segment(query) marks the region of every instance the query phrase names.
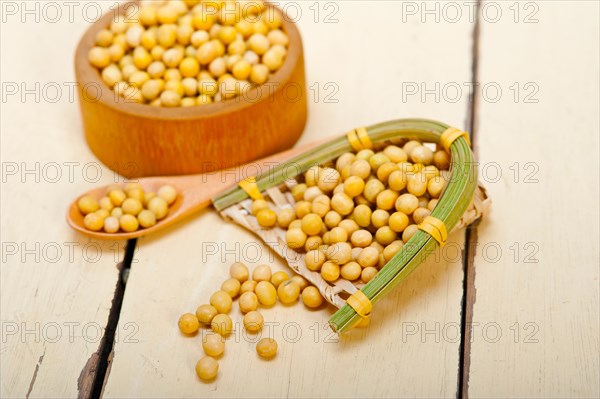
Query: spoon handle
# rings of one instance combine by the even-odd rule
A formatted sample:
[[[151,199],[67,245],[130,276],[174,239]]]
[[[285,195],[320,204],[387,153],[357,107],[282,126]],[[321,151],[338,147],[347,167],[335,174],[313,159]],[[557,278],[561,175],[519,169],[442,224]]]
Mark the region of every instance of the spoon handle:
[[[181,212],[177,212],[177,219],[180,219],[199,210],[207,207],[212,204],[212,198],[224,191],[235,185],[240,181],[249,177],[253,177],[262,173],[266,173],[272,168],[296,156],[312,149],[331,139],[329,138],[323,140],[319,140],[309,143],[254,161],[228,169],[194,175],[150,178],[151,179],[169,180],[175,184],[183,196],[184,200],[181,207]]]

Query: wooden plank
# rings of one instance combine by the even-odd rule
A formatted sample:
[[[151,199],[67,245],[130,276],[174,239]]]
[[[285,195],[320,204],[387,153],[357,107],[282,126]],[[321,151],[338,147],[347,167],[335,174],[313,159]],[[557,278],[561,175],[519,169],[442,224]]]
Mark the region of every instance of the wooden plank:
[[[394,293],[377,305],[370,328],[352,333],[335,342],[325,327],[333,308],[308,312],[300,303],[288,308],[280,305],[264,311],[267,322],[278,323],[273,333],[280,344],[279,356],[268,363],[257,359],[252,340],[239,333],[228,340],[225,354],[220,361],[220,375],[214,383],[202,384],[195,375],[194,365],[202,355],[199,337],[183,338],[175,326],[179,315],[205,302],[227,276],[229,264],[239,259],[253,265],[263,262],[278,270],[286,270],[283,264],[262,246],[256,237],[237,226],[224,221],[211,209],[158,235],[141,239],[127,285],[120,323],[135,325],[139,331],[136,342],[116,342],[112,366],[104,392],[105,397],[185,396],[202,397],[455,397],[457,387],[462,289],[462,262],[460,253],[464,240],[462,232],[452,235],[442,262],[433,258],[420,268]],[[305,45],[308,86],[312,87],[308,126],[301,141],[306,142],[358,126],[401,117],[431,117],[464,127],[468,104],[466,94],[457,102],[437,101],[432,94],[422,100],[420,94],[403,97],[402,81],[416,85],[454,82],[461,85],[470,81],[470,53],[472,24],[466,19],[459,23],[422,24],[418,15],[401,24],[402,3],[392,2],[334,2],[329,10],[320,5],[321,18],[317,23],[310,2],[300,2],[303,12],[299,22]],[[323,23],[324,13],[333,11],[338,23]],[[241,319],[236,306],[231,314],[237,323]],[[314,96],[317,86],[321,91],[317,102]],[[424,50],[433,48],[439,51],[433,54]],[[338,102],[324,102],[326,96]],[[302,336],[294,343],[297,332]]]
[[[497,23],[483,18],[480,48],[480,85],[490,84],[488,98],[482,97],[479,106],[478,150],[484,178],[494,203],[492,214],[479,228],[475,264],[476,299],[474,305],[468,393],[473,397],[600,397],[599,368],[598,206],[599,56],[598,2],[556,2],[544,1],[519,4],[519,22],[515,22],[515,9],[513,3],[501,3],[503,16]],[[503,92],[497,102],[491,84],[500,87]],[[518,86],[520,98],[514,97]]]
[[[99,184],[113,181],[113,174],[97,163],[85,144],[78,114],[71,63],[78,36],[89,26],[82,16],[83,3],[76,4],[70,20],[68,6],[58,2],[48,8],[43,2],[2,3],[3,15],[1,41],[2,54],[1,61],[2,78],[1,133],[2,178],[1,201],[2,228],[1,309],[2,337],[1,348],[0,397],[67,397],[88,396],[95,373],[97,354],[104,332],[119,273],[115,265],[123,255],[122,243],[93,242],[71,231],[65,221],[67,206],[73,197]],[[61,18],[56,19],[54,6],[59,8]]]

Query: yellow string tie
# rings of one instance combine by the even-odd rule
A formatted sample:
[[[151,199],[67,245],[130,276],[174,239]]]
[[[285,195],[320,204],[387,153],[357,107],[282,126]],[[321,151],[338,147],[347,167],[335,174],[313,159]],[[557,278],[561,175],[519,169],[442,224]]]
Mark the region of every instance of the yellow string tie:
[[[367,132],[365,127],[361,127],[356,129],[356,133],[358,137],[364,148],[368,149],[372,149],[373,145]]]
[[[246,192],[253,200],[262,199],[263,199],[263,197],[256,183],[256,178],[254,177],[250,177],[240,181],[238,184],[242,190]]]
[[[347,299],[346,303],[350,306],[355,310],[357,314],[364,318],[368,317],[371,312],[372,308],[372,303],[370,300],[362,291],[358,290]]]
[[[358,137],[355,128],[347,133],[347,138],[350,144],[354,150],[358,152],[359,151],[364,149],[364,147],[360,139]]]
[[[434,238],[438,242],[440,246],[444,246],[448,235],[447,230],[445,224],[441,220],[431,216],[427,216],[418,226],[419,229],[424,231]]]
[[[449,154],[450,148],[453,142],[459,138],[464,137],[470,148],[471,144],[470,139],[468,133],[460,130],[456,128],[451,127],[444,131],[440,137],[440,143]]]

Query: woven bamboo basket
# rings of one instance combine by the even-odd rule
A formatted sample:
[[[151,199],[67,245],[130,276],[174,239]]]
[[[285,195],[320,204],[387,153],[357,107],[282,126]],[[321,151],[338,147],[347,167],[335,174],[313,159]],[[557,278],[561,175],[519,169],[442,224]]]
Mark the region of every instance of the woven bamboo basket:
[[[280,227],[262,228],[250,211],[253,200],[242,187],[235,187],[213,199],[214,206],[226,220],[231,220],[256,234],[276,253],[287,262],[290,268],[316,286],[327,301],[339,309],[330,320],[331,329],[339,333],[348,331],[369,314],[371,306],[398,284],[428,256],[440,243],[430,234],[420,229],[379,272],[368,284],[347,281],[341,278],[332,283],[325,281],[319,272],[308,270],[304,260],[304,254],[288,247],[285,237],[286,230]],[[455,139],[449,146],[451,157],[451,167],[446,177],[448,183],[431,215],[442,222],[448,231],[464,228],[482,217],[489,209],[491,203],[484,188],[478,184],[476,167],[467,134],[442,123],[428,120],[409,119],[386,122],[361,129],[375,149],[388,144],[414,139],[439,145],[440,137],[451,136]],[[322,164],[324,159],[331,161],[346,152],[356,150],[345,136],[324,144],[309,154],[304,154],[276,167],[267,174],[254,178],[255,188],[276,212],[294,207],[295,201],[290,191],[299,182],[297,178],[288,176],[292,170],[299,175],[315,164]],[[358,292],[367,303],[368,308],[365,314],[346,301]],[[351,131],[349,135],[355,135],[357,131]]]

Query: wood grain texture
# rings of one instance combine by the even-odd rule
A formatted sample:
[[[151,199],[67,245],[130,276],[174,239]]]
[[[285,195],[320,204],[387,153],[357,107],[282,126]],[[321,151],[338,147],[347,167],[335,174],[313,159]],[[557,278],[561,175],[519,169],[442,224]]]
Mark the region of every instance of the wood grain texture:
[[[114,174],[95,161],[82,136],[76,101],[73,72],[68,61],[75,50],[77,37],[89,26],[80,15],[70,23],[64,7],[61,23],[40,19],[40,23],[33,23],[35,13],[27,17],[28,23],[22,23],[20,14],[6,15],[1,28],[1,62],[3,93],[0,118],[2,171],[1,206],[2,225],[1,230],[2,252],[0,303],[2,338],[0,353],[0,397],[68,397],[87,396],[89,385],[77,383],[80,376],[90,377],[95,373],[95,356],[103,336],[118,276],[116,265],[123,255],[121,244],[112,242],[96,243],[73,232],[65,223],[65,199],[77,193],[114,180]],[[23,51],[24,42],[32,51]],[[34,3],[27,3],[30,10],[34,9]],[[18,92],[9,95],[14,86]]]
[[[280,354],[269,363],[258,359],[252,342],[239,333],[228,340],[225,354],[220,360],[220,375],[214,383],[204,384],[197,380],[193,367],[202,354],[199,337],[187,338],[181,336],[176,326],[179,315],[205,302],[227,276],[229,264],[239,259],[253,266],[264,261],[278,270],[287,270],[282,262],[266,249],[255,236],[233,224],[225,222],[213,211],[208,211],[153,236],[141,239],[128,282],[120,323],[134,323],[139,327],[138,342],[116,343],[113,362],[104,392],[105,397],[390,397],[455,397],[457,388],[462,278],[461,248],[464,242],[464,232],[452,234],[443,254],[432,258],[418,269],[394,292],[377,305],[370,328],[356,331],[335,342],[325,326],[334,309],[328,307],[314,311],[307,311],[302,304],[286,307],[279,305],[264,311],[266,321],[279,323],[273,333],[280,343]],[[309,123],[302,142],[340,133],[354,127],[400,117],[433,117],[464,128],[468,97],[454,103],[438,102],[431,95],[423,102],[420,95],[402,99],[402,82],[469,82],[471,23],[422,24],[412,20],[405,24],[397,23],[402,4],[393,2],[338,2],[337,23],[323,23],[323,9],[318,23],[309,3],[301,2],[302,14],[299,24],[305,43],[309,93]],[[452,58],[455,62],[442,64],[411,56],[424,48],[437,48],[441,59]],[[232,313],[235,322],[241,321],[237,305]],[[302,335],[293,343],[297,330]]]
[[[455,262],[436,262],[434,257],[414,272],[401,287],[377,304],[372,316],[373,322],[368,329],[355,331],[338,339],[327,326],[327,320],[335,310],[332,306],[309,312],[300,302],[289,307],[279,304],[269,309],[261,309],[266,321],[264,338],[270,331],[279,343],[279,355],[270,362],[260,361],[255,352],[256,337],[246,335],[240,326],[241,316],[236,303],[231,313],[237,332],[226,341],[226,352],[220,360],[220,375],[214,383],[203,384],[196,377],[193,366],[202,355],[200,335],[192,338],[182,336],[176,326],[179,315],[207,302],[210,296],[228,276],[228,266],[237,259],[253,266],[262,263],[270,264],[274,270],[291,271],[252,234],[231,223],[225,224],[215,212],[207,211],[199,219],[203,225],[198,227],[196,222],[187,223],[172,232],[159,232],[152,238],[142,238],[128,281],[120,325],[135,325],[139,332],[131,342],[117,342],[104,397],[393,397],[415,395],[429,397],[454,397],[456,390],[459,332],[462,233],[452,234],[447,245]],[[194,237],[192,245],[184,237]]]
[[[599,153],[599,35],[597,2],[534,2],[539,9],[534,16],[537,22],[523,23],[523,16],[532,13],[535,8],[521,9],[521,23],[515,23],[510,3],[501,3],[504,17],[496,23],[482,21],[480,64],[480,84],[495,83],[504,91],[497,102],[490,101],[493,92],[479,102],[478,152],[483,174],[495,206],[490,216],[480,225],[475,264],[475,284],[477,295],[473,310],[473,324],[468,391],[471,397],[600,397],[599,340],[599,236],[598,227]],[[520,99],[514,99],[515,89],[515,81],[520,89]]]
[[[253,160],[290,148],[302,134],[307,118],[307,106],[303,49],[302,40],[295,25],[284,18],[282,29],[287,32],[290,42],[287,56],[281,68],[274,73],[266,84],[252,89],[242,96],[223,102],[201,106],[169,108],[144,105],[120,98],[104,84],[97,69],[90,65],[87,56],[89,49],[93,46],[96,33],[107,26],[114,17],[115,10],[105,15],[86,32],[79,43],[75,57],[76,74],[79,85],[79,101],[87,142],[94,154],[107,166],[130,178],[136,177],[201,173],[238,166]],[[120,9],[124,13],[126,8],[123,4]]]

